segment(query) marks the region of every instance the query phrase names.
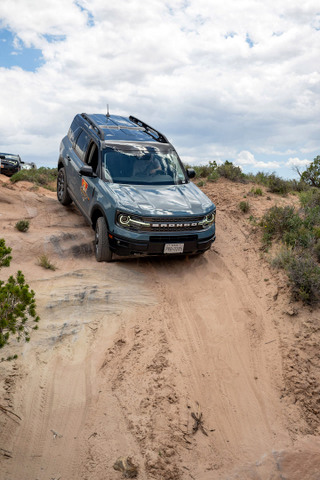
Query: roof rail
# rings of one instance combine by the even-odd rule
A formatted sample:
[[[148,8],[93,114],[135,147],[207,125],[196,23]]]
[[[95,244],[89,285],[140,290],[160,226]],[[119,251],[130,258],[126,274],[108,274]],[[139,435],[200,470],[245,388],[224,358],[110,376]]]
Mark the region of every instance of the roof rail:
[[[101,130],[97,124],[85,113],[82,113],[81,115],[93,128],[97,133],[101,140],[103,140],[105,139],[103,130]]]
[[[140,120],[133,116],[129,116],[129,120],[145,129],[146,133],[153,137],[155,139],[163,143],[170,143],[166,137],[166,136],[161,133],[144,122]]]

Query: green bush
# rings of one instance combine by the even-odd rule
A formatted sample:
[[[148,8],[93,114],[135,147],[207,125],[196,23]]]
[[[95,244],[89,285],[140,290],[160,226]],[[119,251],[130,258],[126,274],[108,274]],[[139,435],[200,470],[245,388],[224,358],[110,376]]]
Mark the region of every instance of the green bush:
[[[320,301],[320,267],[318,263],[320,260],[320,193],[315,189],[311,189],[300,193],[300,199],[302,207],[297,213],[293,207],[288,206],[284,207],[273,206],[262,218],[260,224],[264,229],[263,240],[265,244],[270,244],[273,239],[277,239],[285,245],[272,260],[272,265],[278,268],[283,268],[287,273],[294,297],[301,300],[306,303],[313,304]]]
[[[32,329],[38,329],[37,325],[39,318],[36,314],[36,310],[35,293],[29,289],[29,285],[25,283],[25,278],[21,271],[17,271],[16,277],[10,276],[7,282],[0,281],[0,349],[9,343],[10,335],[15,335],[18,342],[22,339],[28,342],[30,339],[30,333]],[[11,259],[10,255],[11,249],[5,245],[4,239],[0,239],[0,266],[9,266]]]
[[[12,259],[12,255],[11,257],[10,254],[12,250],[10,247],[6,247],[5,242],[5,240],[0,238],[0,269],[3,267],[7,267],[9,266]]]
[[[256,188],[252,187],[250,191],[249,193],[248,191],[248,195],[255,196],[262,196],[263,194],[263,193],[262,189],[258,187]]]
[[[40,167],[39,169],[24,170],[24,168],[12,176],[10,179],[12,183],[16,183],[20,181],[27,181],[32,183],[37,186],[41,186],[50,190],[54,190],[56,189],[55,185],[57,177],[57,168]]]
[[[50,262],[49,257],[48,259],[47,255],[43,254],[38,259],[38,265],[44,268],[44,269],[48,269],[54,271],[56,270],[56,266]]]
[[[19,220],[15,225],[16,229],[21,232],[25,232],[28,231],[29,227],[29,221],[27,220]]]
[[[233,163],[227,160],[221,165],[217,166],[217,171],[220,176],[228,179],[232,181],[244,181],[245,179],[245,174],[242,173],[241,168],[234,165],[233,164]]]
[[[273,206],[262,218],[260,224],[264,230],[263,239],[264,243],[270,243],[272,239],[276,237],[283,240],[284,234],[290,233],[294,235],[297,230],[299,229],[303,222],[299,215],[295,211],[294,207],[287,206],[283,207]]]
[[[285,269],[289,266],[292,261],[294,256],[293,249],[291,248],[286,247],[282,247],[280,250],[271,261],[271,265],[275,268],[282,269],[280,268]]]
[[[295,298],[309,304],[317,302],[320,300],[320,267],[309,255],[300,255],[294,257],[288,266],[287,271],[293,293]]]
[[[220,177],[220,176],[217,170],[216,170],[214,171],[213,171],[208,175],[207,180],[210,182],[216,182]]]
[[[313,252],[317,261],[320,262],[320,242],[318,239],[314,245],[313,250]]]
[[[248,201],[241,201],[239,205],[240,210],[244,213],[247,213],[249,211],[250,207],[250,205]]]
[[[274,173],[269,175],[267,183],[268,190],[272,193],[275,193],[285,195],[289,192],[290,187],[289,186],[289,182],[286,181],[277,176]]]

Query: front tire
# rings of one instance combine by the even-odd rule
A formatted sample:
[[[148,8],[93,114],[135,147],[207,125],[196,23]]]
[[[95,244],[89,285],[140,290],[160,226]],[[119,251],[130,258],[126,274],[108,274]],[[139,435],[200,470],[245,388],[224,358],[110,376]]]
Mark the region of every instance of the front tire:
[[[98,262],[111,262],[112,258],[112,251],[110,250],[108,238],[108,232],[106,222],[104,217],[99,217],[96,222],[95,235],[95,257]]]
[[[59,169],[57,180],[57,196],[60,203],[65,206],[72,204],[72,200],[67,190],[67,182],[65,170],[63,167]]]

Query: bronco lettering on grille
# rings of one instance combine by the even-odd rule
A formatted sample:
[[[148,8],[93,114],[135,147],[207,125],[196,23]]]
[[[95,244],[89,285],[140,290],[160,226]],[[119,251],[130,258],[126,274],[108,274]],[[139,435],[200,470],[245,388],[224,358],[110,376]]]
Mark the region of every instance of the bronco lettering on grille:
[[[153,228],[179,228],[196,227],[199,225],[201,225],[196,222],[194,223],[152,223],[151,226]]]

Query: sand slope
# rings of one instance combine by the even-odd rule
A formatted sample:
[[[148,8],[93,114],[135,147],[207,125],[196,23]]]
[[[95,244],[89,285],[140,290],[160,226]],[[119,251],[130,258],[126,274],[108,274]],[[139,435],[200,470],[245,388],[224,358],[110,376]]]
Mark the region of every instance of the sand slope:
[[[296,200],[267,194],[258,198],[250,197],[251,211],[244,216],[237,206],[252,186],[235,184],[224,180],[205,186],[204,190],[217,205],[217,240],[209,252],[200,257],[121,259],[110,264],[97,264],[92,253],[93,232],[73,206],[64,209],[57,201],[55,194],[42,189],[34,190],[28,182],[12,186],[6,177],[0,177],[0,234],[13,249],[13,260],[10,268],[0,271],[1,279],[21,268],[36,294],[41,323],[28,345],[12,345],[10,351],[20,356],[14,363],[1,363],[0,405],[19,417],[0,409],[0,478],[6,480],[86,479],[97,480],[122,478],[122,473],[112,468],[118,457],[130,457],[139,468],[138,479],[214,479],[284,479],[297,480],[320,479],[319,394],[320,369],[318,313],[291,302],[285,278],[269,268],[260,248],[259,233],[248,221],[249,214],[258,217],[273,204],[286,204]],[[36,260],[44,252],[57,267],[56,271],[43,270]],[[21,234],[13,226],[22,218],[30,219],[30,230]]]

